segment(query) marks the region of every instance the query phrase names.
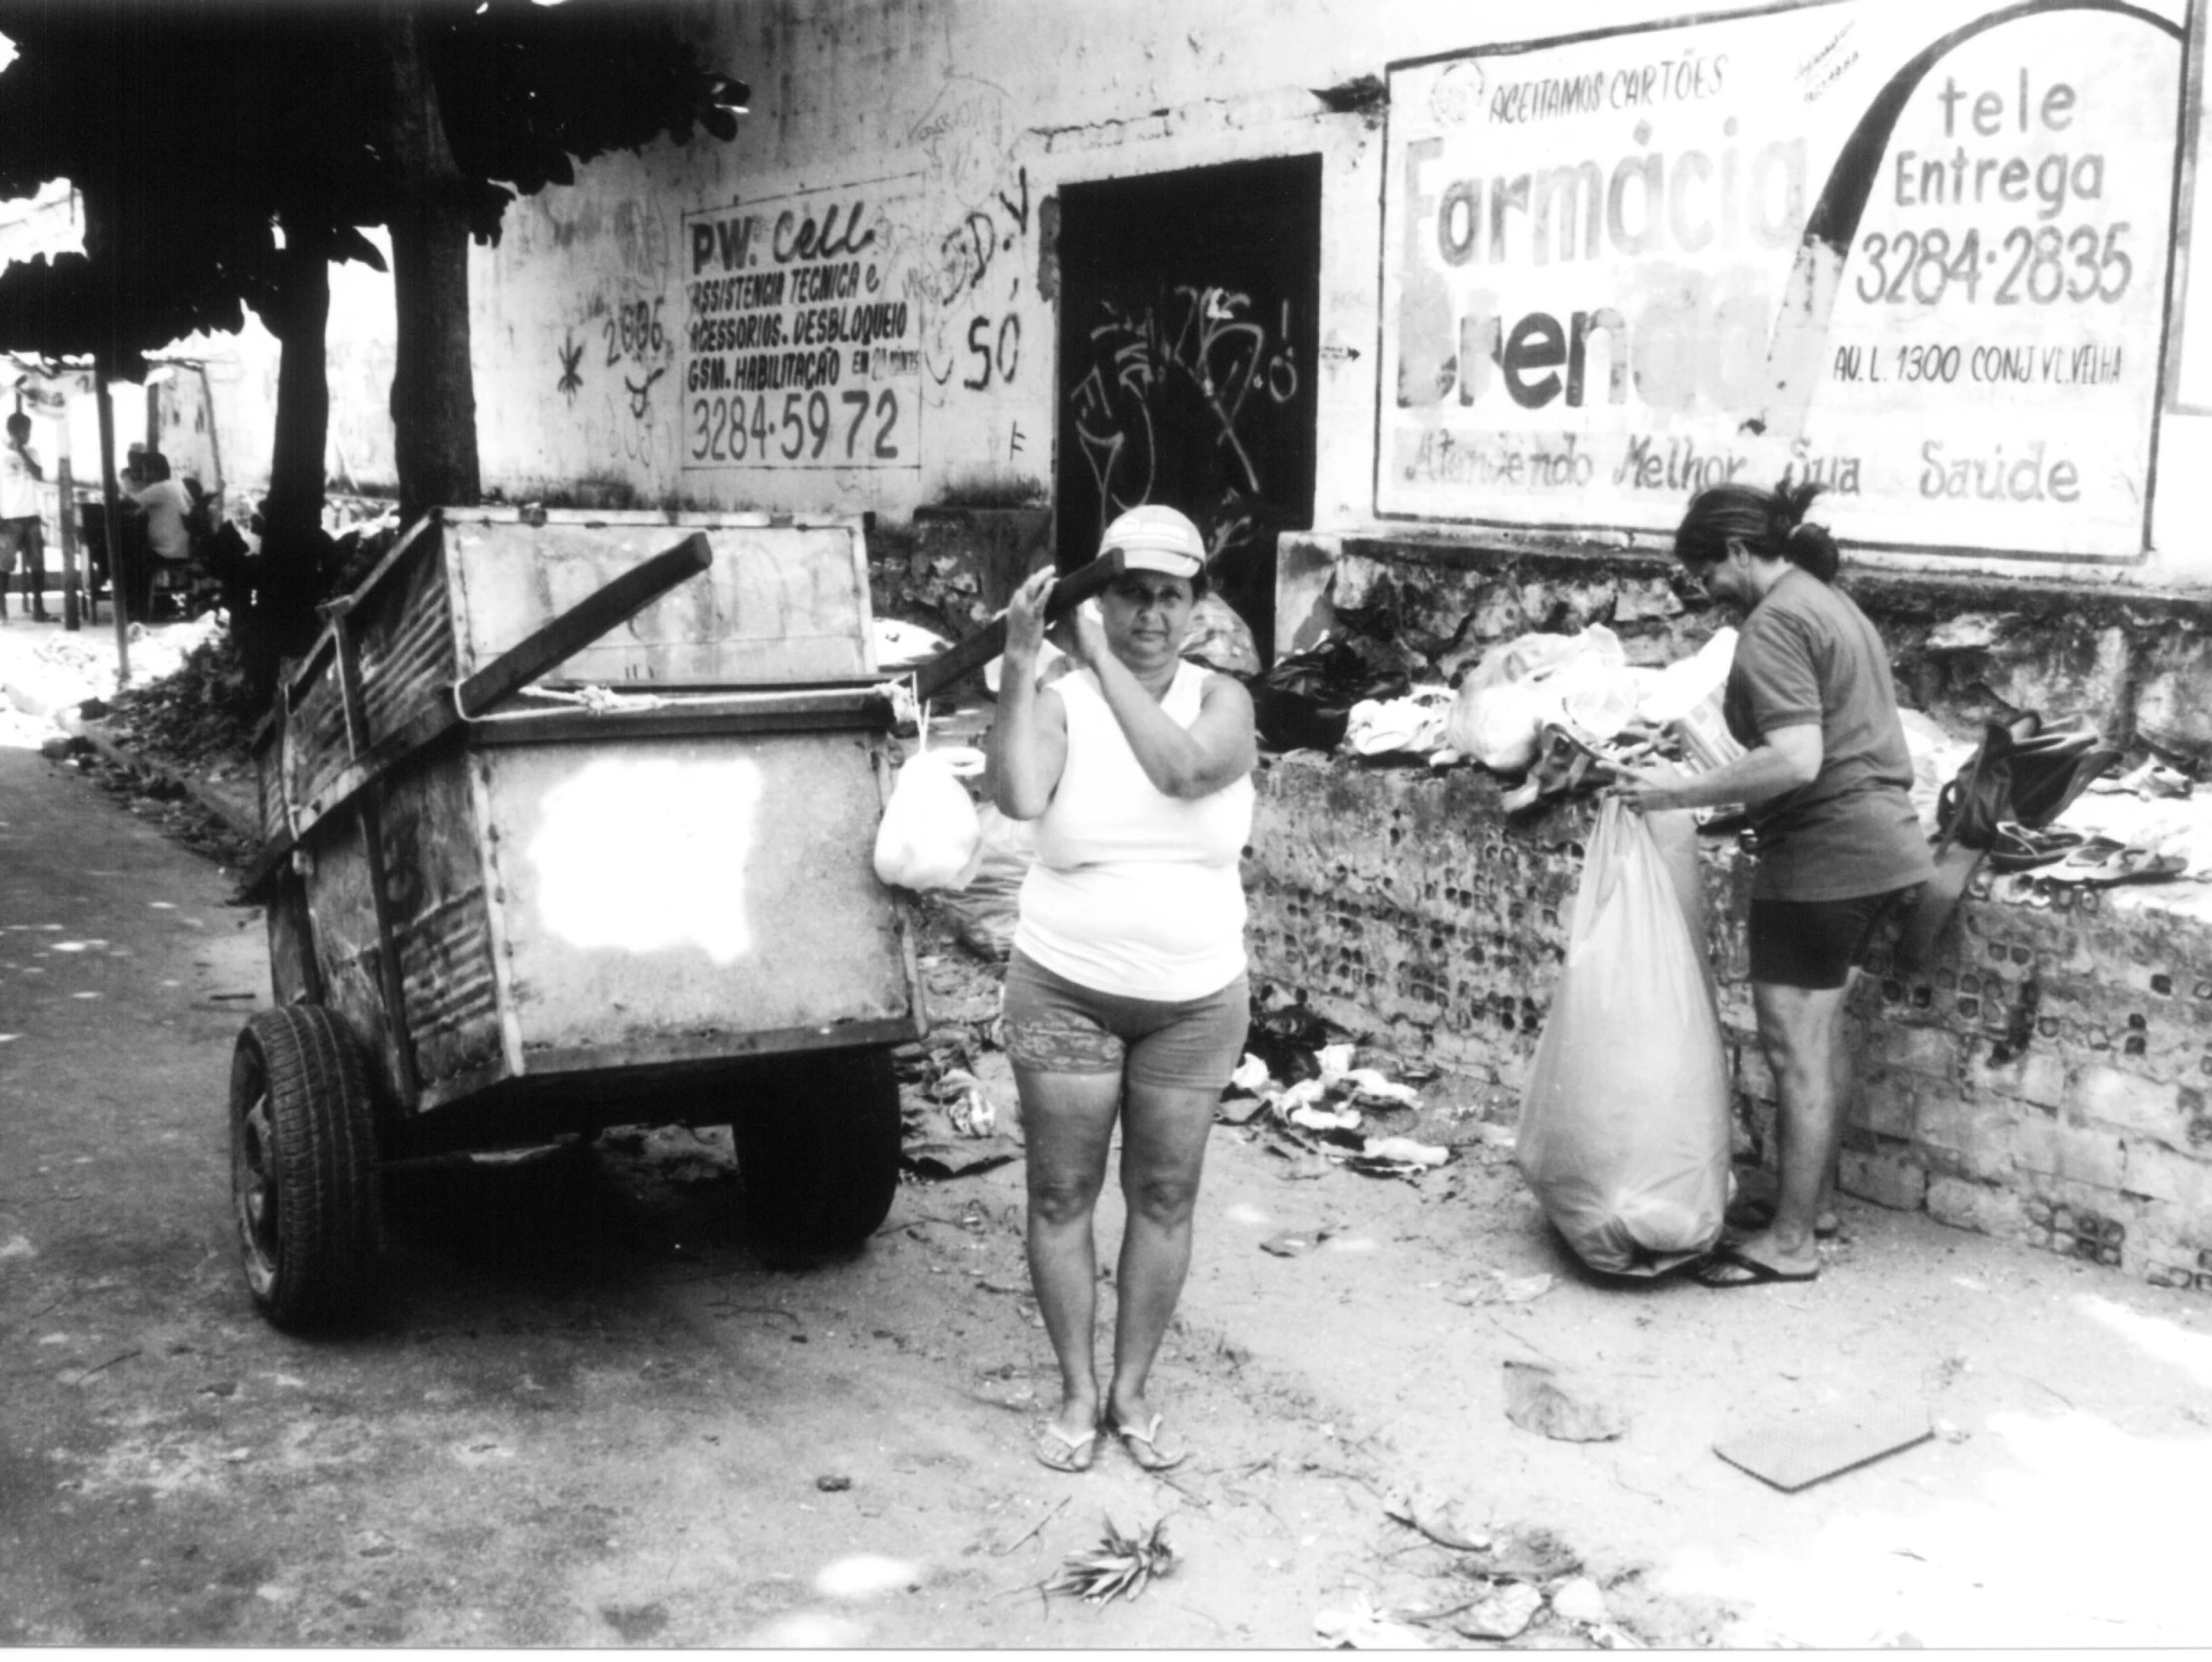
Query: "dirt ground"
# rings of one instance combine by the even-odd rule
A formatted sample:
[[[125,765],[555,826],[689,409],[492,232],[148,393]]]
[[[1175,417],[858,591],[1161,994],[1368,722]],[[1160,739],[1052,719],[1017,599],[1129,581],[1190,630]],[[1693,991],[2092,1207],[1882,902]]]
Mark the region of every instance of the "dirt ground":
[[[1512,1170],[1507,1105],[1436,1088],[1381,1127],[1450,1146],[1451,1163],[1413,1183],[1287,1154],[1254,1122],[1215,1131],[1190,1281],[1154,1390],[1194,1457],[1162,1481],[1108,1447],[1088,1476],[1055,1474],[1029,1457],[1055,1374],[1023,1269],[1019,1144],[958,1135],[914,1066],[912,1172],[883,1231],[853,1258],[793,1265],[764,1258],[746,1237],[744,1183],[719,1132],[618,1132],[565,1157],[389,1178],[382,1296],[362,1324],[316,1340],[279,1334],[254,1315],[235,1261],[222,1116],[231,1043],[268,987],[259,916],[228,903],[233,874],[177,840],[176,812],[37,757],[20,721],[0,737],[0,1644],[200,1645],[1311,1647],[1318,1636],[1467,1648],[1519,1617],[1518,1647],[2199,1644],[2212,1637],[2189,1502],[2212,1474],[2212,1346],[2204,1299],[1856,1205],[1819,1282],[1744,1292],[1602,1282],[1577,1270]],[[1792,1494],[1718,1459],[1713,1445],[1777,1424],[1804,1443],[1844,1420],[1902,1409],[1924,1415],[1926,1441]],[[937,1063],[968,1059],[1007,1129],[1012,1087],[990,1038],[997,974],[922,916]],[[1163,1520],[1177,1563],[1136,1601],[1096,1606],[1037,1589],[1110,1521],[1126,1530]],[[1622,1426],[1609,1440],[1557,1441],[1506,1417],[1509,1363],[1544,1365]]]

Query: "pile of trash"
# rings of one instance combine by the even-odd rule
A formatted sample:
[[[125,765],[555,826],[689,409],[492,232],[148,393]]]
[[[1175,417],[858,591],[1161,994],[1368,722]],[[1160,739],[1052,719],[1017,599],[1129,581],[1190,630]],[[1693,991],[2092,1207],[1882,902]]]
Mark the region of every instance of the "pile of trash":
[[[1315,1058],[1317,1073],[1289,1084],[1278,1083],[1263,1058],[1249,1053],[1233,1074],[1219,1116],[1232,1125],[1262,1124],[1274,1151],[1289,1158],[1318,1159],[1365,1175],[1414,1179],[1449,1162],[1451,1150],[1397,1135],[1375,1135],[1370,1123],[1374,1114],[1418,1109],[1420,1100],[1413,1086],[1391,1080],[1376,1068],[1354,1066],[1356,1046],[1346,1043],[1321,1047]]]
[[[1693,655],[1661,667],[1631,664],[1617,634],[1595,622],[1574,634],[1534,631],[1493,646],[1456,686],[1416,685],[1374,644],[1333,636],[1277,664],[1255,690],[1261,740],[1270,748],[1335,748],[1365,759],[1418,759],[1437,769],[1468,763],[1524,781],[1505,801],[1508,812],[1605,782],[1626,766],[1664,757],[1703,770],[1742,753],[1726,729],[1720,703],[1738,635],[1724,627]]]

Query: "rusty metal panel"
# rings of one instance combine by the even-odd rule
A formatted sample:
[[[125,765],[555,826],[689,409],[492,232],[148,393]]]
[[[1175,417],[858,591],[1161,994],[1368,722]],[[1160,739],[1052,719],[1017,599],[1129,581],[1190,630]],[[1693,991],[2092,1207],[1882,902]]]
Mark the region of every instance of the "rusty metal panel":
[[[464,754],[451,750],[428,764],[401,770],[390,782],[382,807],[381,825],[392,938],[401,974],[403,1007],[417,1082],[423,1087],[495,1064],[502,1055],[485,880]]]
[[[495,910],[526,1073],[533,1055],[569,1066],[586,1051],[611,1068],[712,1052],[751,1053],[759,1033],[918,1019],[910,952],[896,901],[872,873],[873,831],[883,809],[879,735],[846,732],[490,748],[474,757],[489,809]]]
[[[375,916],[365,849],[356,817],[346,814],[329,823],[316,837],[308,863],[307,902],[316,965],[322,977],[324,1004],[338,1016],[363,1048],[372,1088],[383,1102],[402,1102],[395,1056],[384,1011]]]
[[[454,604],[460,675],[470,674],[547,621],[695,529],[706,533],[715,564],[569,659],[551,679],[605,685],[765,685],[872,678],[875,672],[865,549],[857,519],[757,523],[757,516],[721,517],[711,515],[549,516],[543,525],[474,510],[449,510],[443,532]]]

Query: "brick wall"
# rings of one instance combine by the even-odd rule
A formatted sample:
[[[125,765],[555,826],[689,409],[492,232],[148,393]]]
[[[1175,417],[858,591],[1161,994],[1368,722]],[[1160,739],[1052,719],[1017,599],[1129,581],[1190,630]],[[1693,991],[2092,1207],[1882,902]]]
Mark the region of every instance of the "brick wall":
[[[1929,974],[1904,979],[1878,958],[1853,995],[1863,1060],[1841,1173],[1845,1191],[1872,1202],[2109,1265],[2158,1284],[2212,1286],[2212,895],[2196,884],[2089,892],[2037,907],[2017,880],[2002,878],[1965,902]],[[1499,807],[1500,781],[1477,768],[1383,767],[1299,752],[1264,764],[1248,876],[1255,985],[1264,999],[1300,1001],[1334,1024],[1452,1076],[1450,1097],[1483,1118],[1510,1123],[1556,979],[1583,846],[1595,823],[1587,798],[1507,820]],[[1742,942],[1750,872],[1731,839],[1701,839],[1713,954],[1737,1093],[1740,1153],[1772,1163],[1773,1084],[1757,1046]]]

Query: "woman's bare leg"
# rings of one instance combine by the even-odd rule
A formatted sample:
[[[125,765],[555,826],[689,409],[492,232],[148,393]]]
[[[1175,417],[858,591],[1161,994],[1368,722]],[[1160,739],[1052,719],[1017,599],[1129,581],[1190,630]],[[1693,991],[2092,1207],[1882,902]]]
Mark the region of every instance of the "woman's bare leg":
[[[1153,1417],[1146,1391],[1150,1370],[1176,1306],[1189,1263],[1194,1206],[1219,1091],[1130,1086],[1124,1110],[1120,1178],[1128,1213],[1118,1261],[1114,1369],[1106,1400],[1112,1423],[1144,1431]]]
[[[1122,1084],[1119,1074],[1048,1073],[1017,1066],[1015,1070],[1022,1111],[1028,1196],[1027,1246],[1032,1285],[1061,1371],[1063,1398],[1053,1423],[1070,1441],[1094,1430],[1099,1418],[1100,1394],[1095,1368],[1094,1337],[1097,1270],[1092,1217],[1104,1179]]]
[[[1843,1013],[1847,988],[1810,989],[1755,982],[1754,996],[1761,1040],[1777,1083],[1780,1183],[1773,1220],[1767,1229],[1734,1245],[1737,1253],[1788,1273],[1818,1270],[1815,1226],[1828,1195],[1842,1140],[1843,1112],[1850,1076]]]

